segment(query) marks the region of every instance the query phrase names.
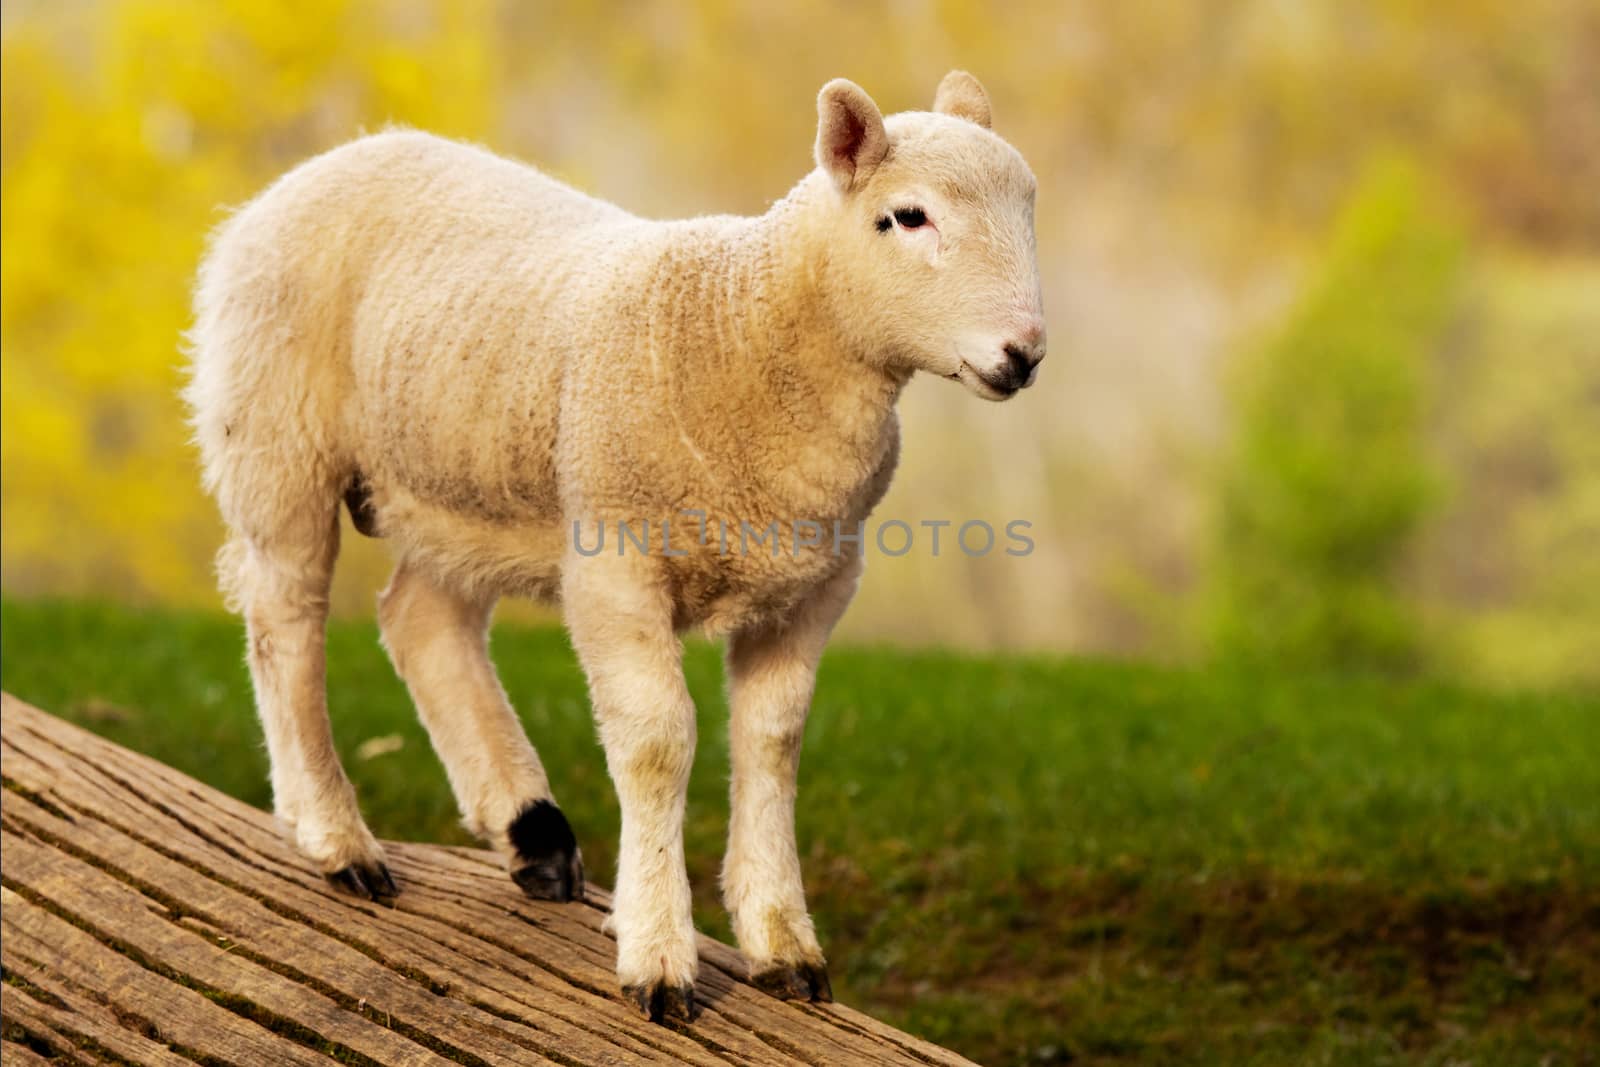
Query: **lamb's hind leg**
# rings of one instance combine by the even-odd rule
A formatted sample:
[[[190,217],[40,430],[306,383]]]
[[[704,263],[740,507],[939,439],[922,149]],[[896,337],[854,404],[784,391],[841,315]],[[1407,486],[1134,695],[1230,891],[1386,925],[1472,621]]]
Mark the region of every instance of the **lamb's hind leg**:
[[[247,621],[248,662],[271,759],[271,775],[276,813],[298,847],[337,887],[373,899],[391,899],[398,891],[385,865],[383,851],[362,820],[353,789],[340,764],[331,733],[326,703],[324,642],[328,590],[338,545],[337,516],[330,501],[327,509],[308,508],[268,540],[236,538],[224,549],[220,567]]]
[[[440,585],[424,573],[402,564],[380,598],[379,615],[385,642],[397,671],[405,680],[448,775],[468,829],[491,843],[506,856],[512,877],[530,897],[562,901],[583,897],[582,857],[567,820],[554,803],[544,769],[507,700],[488,655],[487,630],[493,599],[468,597]]]

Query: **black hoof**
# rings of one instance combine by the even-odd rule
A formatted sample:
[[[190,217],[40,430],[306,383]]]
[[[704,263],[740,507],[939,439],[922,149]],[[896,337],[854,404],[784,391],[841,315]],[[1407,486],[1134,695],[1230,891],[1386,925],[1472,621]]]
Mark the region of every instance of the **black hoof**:
[[[816,1002],[833,1002],[833,995],[825,964],[801,962],[796,964],[781,964],[751,976],[751,981],[757,988],[779,999],[788,1000],[804,1000]]]
[[[680,1017],[686,1021],[692,1022],[698,1014],[692,985],[680,986],[667,986],[663,982],[649,985],[631,985],[622,987],[623,994],[641,1013],[642,1017],[653,1023],[662,1023],[669,1017]]]
[[[382,862],[353,864],[324,876],[338,890],[391,907],[399,890],[386,866]]]
[[[511,823],[508,834],[514,853],[510,866],[510,875],[528,897],[561,902],[583,899],[584,879],[581,855],[569,823],[558,807],[548,800],[541,799],[526,807]]]

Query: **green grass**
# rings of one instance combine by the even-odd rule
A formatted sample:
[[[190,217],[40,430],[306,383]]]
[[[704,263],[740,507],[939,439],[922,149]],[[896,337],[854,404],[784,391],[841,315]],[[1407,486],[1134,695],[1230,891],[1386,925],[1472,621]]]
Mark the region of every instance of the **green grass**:
[[[837,647],[824,662],[803,759],[799,828],[811,904],[843,999],[988,1064],[1594,1064],[1600,1029],[1600,694],[1492,694],[1435,682],[1276,675],[1041,658],[985,659],[942,653]],[[0,622],[4,688],[258,805],[267,805],[266,766],[234,619],[74,603],[5,601]],[[335,733],[371,825],[382,836],[465,843],[444,776],[368,622],[338,622],[330,632],[329,683]],[[610,883],[618,818],[577,666],[560,630],[498,627],[493,646],[505,681],[580,838],[592,877]],[[701,711],[700,745],[689,805],[687,849],[701,928],[729,937],[714,887],[726,822],[727,736],[717,648],[692,642],[685,667]],[[401,750],[364,761],[354,755],[362,740],[392,733],[405,738]]]

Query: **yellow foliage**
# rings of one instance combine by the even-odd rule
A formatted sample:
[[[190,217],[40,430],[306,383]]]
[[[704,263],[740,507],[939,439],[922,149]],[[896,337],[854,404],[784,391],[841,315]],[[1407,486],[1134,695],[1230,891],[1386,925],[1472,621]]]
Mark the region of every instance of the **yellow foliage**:
[[[200,493],[177,395],[189,286],[207,234],[225,204],[238,203],[291,163],[362,128],[398,122],[481,138],[492,120],[491,6],[485,3],[387,4],[379,2],[268,4],[231,0],[214,4],[121,3],[103,5],[109,18],[79,25],[29,21],[8,32],[4,44],[5,98],[3,374],[4,547],[8,587],[211,602],[209,560],[217,535],[211,509]],[[91,74],[71,77],[72,50]]]

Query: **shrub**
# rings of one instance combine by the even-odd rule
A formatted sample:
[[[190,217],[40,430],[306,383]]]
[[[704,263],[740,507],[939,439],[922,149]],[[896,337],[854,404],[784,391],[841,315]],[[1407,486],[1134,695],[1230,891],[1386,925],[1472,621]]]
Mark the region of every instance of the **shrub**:
[[[1460,284],[1460,242],[1427,201],[1422,178],[1404,163],[1384,162],[1369,169],[1338,218],[1319,272],[1280,328],[1242,360],[1231,386],[1237,422],[1221,477],[1209,613],[1214,648],[1224,655],[1249,659],[1269,658],[1303,666],[1403,668],[1417,664],[1422,652],[1421,625],[1402,587],[1404,564],[1433,498],[1435,478],[1426,454],[1424,424],[1430,365],[1441,346]]]

